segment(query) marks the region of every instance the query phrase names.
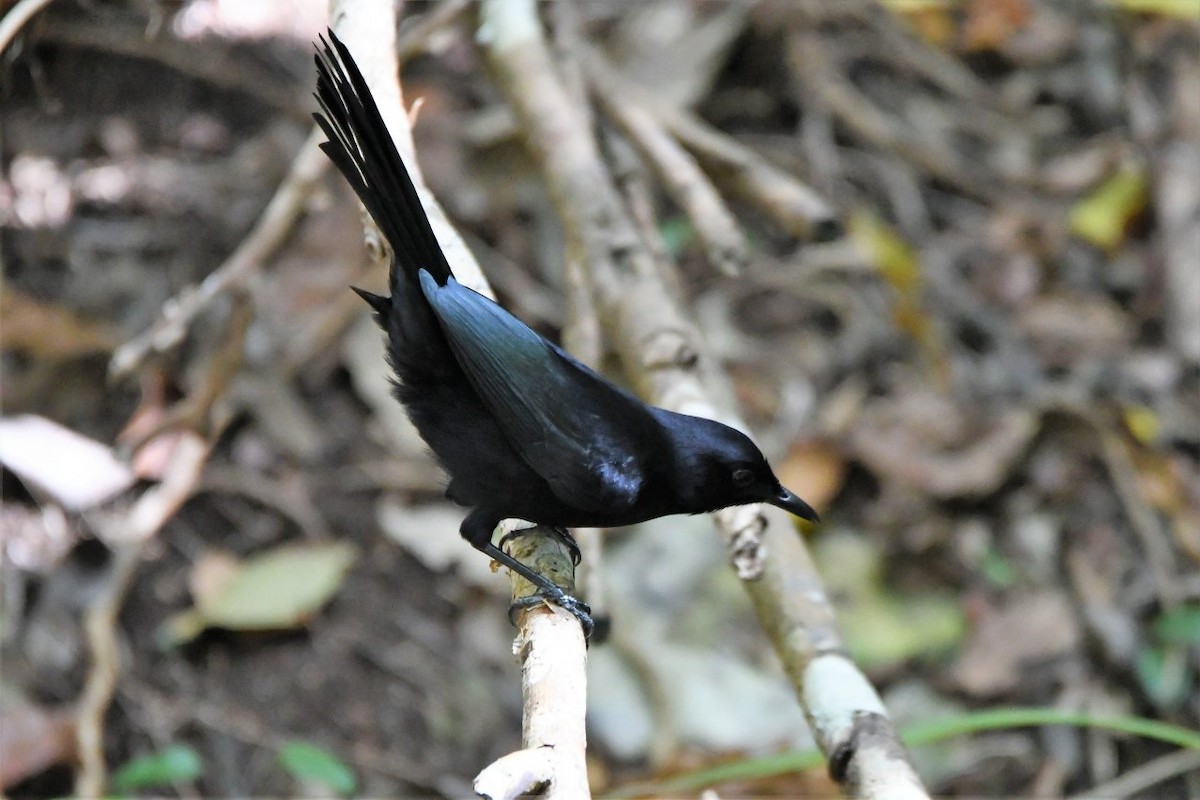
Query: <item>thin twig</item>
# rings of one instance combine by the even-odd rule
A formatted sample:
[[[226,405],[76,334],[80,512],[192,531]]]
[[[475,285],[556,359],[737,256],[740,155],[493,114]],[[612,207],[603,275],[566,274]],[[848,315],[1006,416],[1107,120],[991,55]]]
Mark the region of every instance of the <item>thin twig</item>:
[[[181,40],[172,36],[150,36],[143,24],[106,19],[101,25],[95,19],[49,14],[38,29],[38,39],[80,49],[94,50],[131,58],[150,60],[214,87],[247,95],[294,120],[305,122],[309,121],[305,92],[299,90],[294,81],[284,82],[275,78],[268,70],[249,67],[258,65],[231,57],[233,47],[225,45],[225,53],[213,53],[213,40],[202,43]]]
[[[91,664],[79,707],[77,729],[79,768],[74,791],[80,798],[98,798],[104,796],[107,772],[104,756],[104,720],[115,690],[120,671],[119,656],[116,638],[116,622],[125,596],[135,575],[145,540],[126,542],[115,549],[111,571],[103,591],[86,613],[84,623],[86,638],[91,656]]]
[[[112,568],[104,588],[85,614],[84,625],[91,663],[79,706],[77,734],[79,761],[75,792],[81,798],[97,798],[103,796],[106,788],[107,772],[104,756],[104,720],[112,700],[120,673],[120,664],[117,643],[117,622],[124,599],[131,585],[145,546],[193,492],[211,449],[211,441],[206,442],[193,434],[180,440],[169,468],[160,483],[144,492],[119,518],[101,521],[101,535],[113,548]]]
[[[640,102],[645,108],[659,117],[661,122],[700,162],[726,192],[761,210],[788,232],[800,238],[823,241],[833,238],[841,232],[841,225],[833,206],[816,191],[792,175],[778,168],[757,153],[725,134],[713,128],[690,112],[647,100]],[[628,102],[639,102],[632,86],[622,91]]]
[[[978,167],[963,163],[954,152],[945,148],[931,147],[882,111],[854,86],[846,76],[834,68],[831,57],[817,34],[805,30],[794,34],[788,41],[788,61],[792,70],[812,93],[821,99],[831,112],[856,134],[878,147],[895,153],[971,197],[988,201],[996,199],[999,190],[993,183],[995,179],[981,173]]]
[[[396,59],[401,64],[420,54],[426,47],[434,34],[456,22],[471,6],[471,0],[444,0],[430,11],[416,18],[416,22],[400,31],[396,41]]]
[[[966,66],[964,61],[951,55],[947,50],[933,45],[916,35],[896,12],[880,10],[877,6],[858,6],[849,12],[853,17],[879,34],[883,51],[892,53],[921,76],[951,96],[963,101],[980,110],[991,123],[1010,129],[1015,129],[1022,125],[1028,125],[1027,108],[1006,107],[1006,99]]]
[[[1071,796],[1070,800],[1116,800],[1120,798],[1139,796],[1149,796],[1143,794],[1151,787],[1173,778],[1195,771],[1200,771],[1200,750],[1181,749],[1167,754],[1128,770],[1116,778],[1084,792]]]
[[[1177,575],[1180,562],[1172,547],[1170,537],[1161,520],[1144,498],[1143,491],[1132,456],[1129,444],[1110,428],[1103,426],[1092,414],[1085,417],[1100,436],[1100,451],[1106,465],[1117,495],[1123,506],[1130,525],[1142,546],[1145,560],[1153,577],[1160,601],[1166,609],[1179,604],[1184,598]]]

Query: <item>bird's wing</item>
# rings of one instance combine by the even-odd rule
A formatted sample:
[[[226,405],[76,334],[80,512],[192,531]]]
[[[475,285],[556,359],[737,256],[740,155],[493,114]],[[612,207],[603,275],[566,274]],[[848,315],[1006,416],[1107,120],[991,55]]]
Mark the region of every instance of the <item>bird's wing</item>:
[[[421,287],[442,326],[457,361],[513,446],[530,467],[548,482],[557,497],[575,508],[598,513],[623,510],[635,503],[644,478],[636,448],[653,447],[653,418],[642,402],[616,388],[532,330],[494,302],[451,279],[441,287],[427,271],[420,272]]]

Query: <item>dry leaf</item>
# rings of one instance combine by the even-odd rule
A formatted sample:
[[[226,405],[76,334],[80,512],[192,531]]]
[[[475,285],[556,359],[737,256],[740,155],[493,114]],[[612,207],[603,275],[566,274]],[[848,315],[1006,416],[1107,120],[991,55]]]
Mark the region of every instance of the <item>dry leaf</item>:
[[[164,646],[174,646],[190,640],[209,626],[235,630],[275,630],[301,626],[336,593],[356,555],[356,547],[346,542],[327,542],[313,545],[285,545],[257,555],[233,566],[232,574],[213,575],[214,580],[196,580],[197,587],[208,593],[197,596],[195,608],[169,619],[158,637]],[[230,565],[223,565],[216,572],[227,571]]]
[[[109,447],[50,420],[36,415],[0,419],[0,462],[25,482],[50,496],[56,502],[71,511],[82,511],[96,506],[122,493],[135,483],[136,476],[129,466],[118,460]]]
[[[1060,592],[1045,592],[1016,596],[1010,604],[987,615],[973,635],[952,672],[954,678],[965,691],[975,695],[993,695],[1011,690],[1020,685],[1024,672],[1031,663],[1042,662],[1070,652],[1078,646],[1081,632],[1069,602]]]
[[[790,449],[787,455],[777,466],[775,472],[781,483],[796,492],[818,510],[826,508],[842,487],[847,469],[846,460],[841,450],[827,442],[818,440],[806,440],[795,443]]]
[[[70,761],[74,756],[76,745],[74,712],[66,710],[53,710],[22,701],[0,708],[0,789],[5,790],[24,780],[37,775],[54,765]]]
[[[1013,36],[1028,24],[1030,15],[1028,0],[972,0],[967,6],[962,32],[963,47],[967,52],[986,50],[999,50]]]

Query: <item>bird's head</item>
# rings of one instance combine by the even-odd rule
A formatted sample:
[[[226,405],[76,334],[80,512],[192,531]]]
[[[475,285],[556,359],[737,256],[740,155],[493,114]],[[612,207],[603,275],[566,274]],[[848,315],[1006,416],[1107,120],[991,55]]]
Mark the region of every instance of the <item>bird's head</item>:
[[[681,492],[701,513],[731,506],[759,503],[774,505],[806,520],[817,521],[819,516],[811,506],[781,484],[758,447],[743,433],[731,427],[712,420],[667,412],[672,417],[667,426],[671,432],[679,463],[684,465]]]

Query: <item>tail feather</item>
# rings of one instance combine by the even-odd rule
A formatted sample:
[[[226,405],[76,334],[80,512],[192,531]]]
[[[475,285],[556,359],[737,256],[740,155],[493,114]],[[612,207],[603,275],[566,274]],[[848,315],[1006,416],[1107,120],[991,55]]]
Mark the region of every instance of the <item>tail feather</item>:
[[[322,112],[313,116],[328,138],[321,148],[342,173],[383,233],[396,256],[390,279],[393,295],[398,291],[397,282],[415,287],[419,269],[426,269],[443,285],[452,272],[430,225],[416,189],[386,126],[368,86],[347,47],[330,30],[328,42],[323,36],[315,59],[318,75],[316,97]]]

